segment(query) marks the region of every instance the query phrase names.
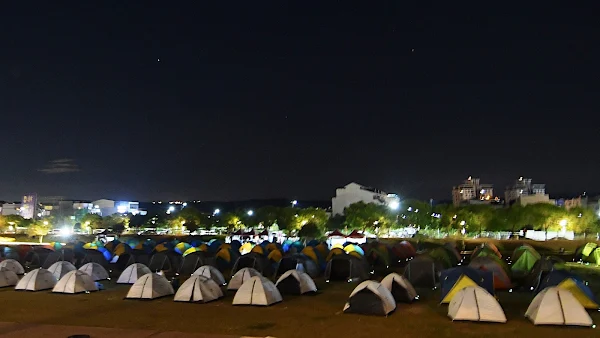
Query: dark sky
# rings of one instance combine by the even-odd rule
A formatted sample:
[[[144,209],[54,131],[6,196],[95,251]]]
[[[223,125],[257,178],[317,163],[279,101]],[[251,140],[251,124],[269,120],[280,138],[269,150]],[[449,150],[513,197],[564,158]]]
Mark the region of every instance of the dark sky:
[[[599,23],[596,9],[584,6],[589,2],[562,2],[569,7],[486,5],[478,7],[418,7],[411,2],[395,1],[392,5],[369,1],[359,6],[345,1],[329,2],[241,1],[191,2],[103,1],[35,2],[18,1],[3,4],[0,14],[0,199],[17,199],[25,192],[81,198],[230,200],[267,197],[330,198],[336,187],[354,181],[411,197],[449,199],[451,187],[471,174],[500,188],[522,175],[547,184],[548,192],[600,191],[598,175],[600,62]]]

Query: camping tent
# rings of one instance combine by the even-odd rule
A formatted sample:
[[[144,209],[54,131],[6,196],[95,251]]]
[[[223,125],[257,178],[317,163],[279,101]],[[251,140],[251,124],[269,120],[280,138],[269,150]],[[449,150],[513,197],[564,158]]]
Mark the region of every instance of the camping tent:
[[[388,314],[396,309],[396,303],[390,291],[386,287],[375,281],[368,280],[363,282],[356,287],[350,295],[348,301],[344,307],[343,311],[347,313],[353,313],[369,315],[374,315],[387,316]]]
[[[588,261],[588,258],[592,253],[598,246],[598,244],[593,242],[588,242],[577,250],[576,255],[577,257],[586,261]]]
[[[94,281],[105,280],[106,280],[110,279],[109,275],[105,268],[99,264],[91,262],[87,263],[79,268],[79,270],[84,272],[91,276]]]
[[[505,265],[503,261],[499,258],[493,255],[488,256],[479,256],[471,260],[469,267],[486,271],[492,271],[494,278],[494,289],[509,289],[512,287],[512,283],[507,273],[508,268]]]
[[[450,303],[452,299],[457,293],[459,291],[470,286],[478,286],[484,288],[489,293],[493,295],[494,293],[494,278],[492,272],[480,270],[469,267],[459,267],[451,269],[445,270],[441,272],[440,280],[441,288],[441,303]]]
[[[363,280],[368,279],[369,275],[368,273],[366,261],[363,257],[359,258],[349,254],[345,254],[341,255],[335,255],[328,263],[325,272],[325,277],[326,281],[333,280],[342,280],[350,282],[356,280]]]
[[[266,256],[254,252],[239,256],[233,267],[231,271],[235,272],[243,268],[252,268],[258,271],[263,275],[270,276],[274,273],[269,260]]]
[[[568,290],[556,287],[549,287],[540,292],[532,301],[527,310],[525,316],[531,320],[536,325],[563,325],[590,326],[594,323],[584,308]]]
[[[173,251],[168,250],[164,250],[159,252],[155,252],[151,257],[148,267],[151,271],[177,271],[182,264],[182,256]]]
[[[416,251],[412,244],[410,242],[406,241],[401,241],[403,242],[396,243],[392,248],[392,250],[398,258],[399,261],[407,261],[411,258],[415,257],[416,255]]]
[[[24,274],[24,269],[22,265],[17,261],[13,259],[7,259],[1,262],[0,263],[0,270],[8,270],[12,271],[16,274],[19,275]]]
[[[455,265],[453,264],[454,260],[451,257],[451,255],[448,250],[441,246],[440,247],[430,250],[426,254],[443,267],[442,270],[450,268]]]
[[[523,277],[530,273],[533,268],[535,264],[541,257],[539,253],[529,245],[524,245],[514,250],[512,257],[511,258],[513,262],[511,266],[511,269],[514,277]]]
[[[409,303],[413,301],[418,298],[416,291],[408,280],[402,276],[395,273],[389,273],[380,283],[389,290],[397,303],[401,302],[405,303]]]
[[[202,302],[204,303],[216,300],[223,297],[223,293],[218,284],[213,279],[200,275],[193,275],[183,283],[177,291],[174,298],[174,301],[189,302]]]
[[[193,272],[192,276],[197,275],[205,277],[214,280],[217,285],[223,285],[227,284],[225,279],[222,273],[216,268],[212,266],[208,265],[200,266],[197,270]]]
[[[555,264],[562,264],[565,262],[559,258],[551,256],[546,256],[537,261],[534,266],[530,272],[525,278],[522,285],[532,290],[537,289],[541,281],[547,274],[555,269]]]
[[[18,283],[19,279],[15,272],[14,272],[10,270],[1,270],[0,268],[0,287],[14,286]]]
[[[237,290],[242,286],[244,282],[255,276],[263,276],[258,271],[252,268],[241,268],[243,269],[237,271],[233,276],[230,281],[227,288],[229,290]]]
[[[128,299],[153,299],[175,294],[172,286],[166,278],[161,275],[154,273],[149,273],[139,278],[131,287],[126,297]]]
[[[57,293],[63,293],[72,294],[84,292],[99,291],[92,277],[88,273],[78,270],[72,270],[64,275],[56,284],[52,291],[52,292]]]
[[[31,271],[24,276],[16,285],[15,290],[39,291],[41,290],[52,289],[55,285],[57,281],[53,274],[49,271],[45,269],[40,268]]]
[[[599,306],[591,289],[577,276],[564,270],[556,270],[549,273],[540,283],[538,291],[550,287],[556,286],[560,288],[568,290],[585,308],[592,309],[597,309]]]
[[[448,316],[453,320],[491,322],[506,323],[506,317],[501,307],[494,297],[483,288],[476,286],[469,286],[458,291],[450,303],[448,310]]]
[[[58,261],[50,266],[48,269],[55,277],[58,281],[59,280],[66,274],[71,271],[76,270],[77,270],[75,266],[69,262],[63,261]]]
[[[409,262],[404,271],[404,275],[410,282],[414,287],[423,287],[434,288],[438,279],[438,273],[439,269],[437,268],[434,260],[430,257],[426,255],[420,255],[415,258]]]
[[[480,245],[474,249],[472,253],[471,258],[475,258],[481,256],[486,256],[493,255],[499,257],[497,258],[502,258],[502,256],[500,252],[496,246],[492,243],[491,242],[487,242],[485,243]]]
[[[294,294],[298,295],[317,291],[317,287],[312,279],[308,274],[295,270],[288,270],[277,280],[276,285],[281,294]]]
[[[200,267],[204,265],[208,264],[208,260],[206,258],[206,254],[201,251],[194,251],[187,254],[184,254],[182,263],[177,272],[182,275],[190,275]]]
[[[139,263],[135,263],[130,265],[122,272],[117,281],[118,284],[134,284],[138,279],[144,275],[151,273],[150,269],[144,265]]]
[[[283,301],[280,293],[276,286],[269,280],[261,276],[254,276],[244,282],[235,294],[232,304],[235,305],[251,305],[268,306]]]
[[[302,271],[308,274],[313,278],[318,277],[320,270],[316,263],[309,257],[303,254],[291,254],[293,255],[286,256],[281,259],[278,265],[277,274],[280,275],[290,270],[297,270]]]

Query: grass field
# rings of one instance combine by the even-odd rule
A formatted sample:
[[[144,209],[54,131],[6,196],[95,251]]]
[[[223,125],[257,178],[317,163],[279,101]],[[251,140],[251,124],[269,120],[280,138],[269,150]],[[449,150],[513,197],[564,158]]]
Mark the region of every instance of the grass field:
[[[319,294],[312,296],[284,296],[284,302],[268,307],[235,307],[231,305],[233,294],[229,292],[224,299],[206,304],[174,303],[170,297],[151,301],[124,300],[129,286],[104,283],[107,289],[96,293],[73,295],[53,294],[47,291],[35,292],[18,292],[11,289],[0,290],[2,321],[26,323],[93,326],[148,329],[258,336],[291,337],[332,337],[349,334],[355,337],[389,337],[393,336],[414,337],[485,337],[530,336],[550,338],[575,335],[579,338],[588,337],[600,337],[600,329],[553,327],[536,327],[523,317],[529,303],[533,296],[528,293],[513,293],[503,292],[498,295],[508,320],[507,324],[452,322],[447,316],[447,305],[438,305],[439,293],[435,291],[421,292],[421,300],[413,304],[400,304],[395,312],[388,317],[375,317],[341,313],[348,296],[356,284],[338,283],[331,284],[318,280]],[[600,324],[600,312],[590,312],[593,320]]]

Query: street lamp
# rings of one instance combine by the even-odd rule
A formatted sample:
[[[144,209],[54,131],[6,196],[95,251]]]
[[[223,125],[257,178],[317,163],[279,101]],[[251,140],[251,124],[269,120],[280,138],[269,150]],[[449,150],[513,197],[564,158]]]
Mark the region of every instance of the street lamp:
[[[44,221],[43,224],[47,226],[49,224],[48,221]]]
[[[398,210],[400,206],[400,203],[397,201],[391,201],[388,206],[390,209],[394,210]]]
[[[297,200],[293,200],[292,202],[291,200],[292,207],[295,207],[297,205],[298,201]]]
[[[218,208],[214,210],[213,215],[218,215],[220,212],[220,208],[219,210]]]
[[[248,216],[252,216],[254,212],[252,211],[254,210],[248,210],[247,213]]]

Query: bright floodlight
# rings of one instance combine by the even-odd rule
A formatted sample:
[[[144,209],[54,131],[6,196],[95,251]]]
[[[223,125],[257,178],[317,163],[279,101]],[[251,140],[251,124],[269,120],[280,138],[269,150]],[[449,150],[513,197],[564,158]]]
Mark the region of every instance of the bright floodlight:
[[[567,225],[567,221],[566,219],[562,219],[561,221],[560,219],[559,225],[563,227],[565,227]]]
[[[393,210],[395,210],[399,209],[400,205],[401,204],[397,201],[391,201],[389,204],[389,208]]]
[[[248,216],[252,216],[253,214],[253,210],[248,210],[247,213]]]
[[[297,205],[298,201],[297,203],[297,200],[293,200],[292,202],[291,200],[291,204],[294,206]]]
[[[171,212],[175,211],[175,207],[173,206],[169,206],[168,211]]]
[[[61,229],[61,236],[67,236],[71,235],[72,229],[68,227],[65,227]]]
[[[216,215],[220,213],[220,208],[219,210],[218,208],[214,210],[213,215]]]

